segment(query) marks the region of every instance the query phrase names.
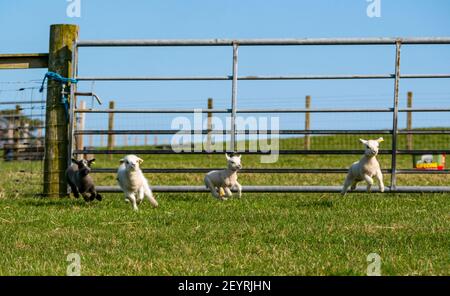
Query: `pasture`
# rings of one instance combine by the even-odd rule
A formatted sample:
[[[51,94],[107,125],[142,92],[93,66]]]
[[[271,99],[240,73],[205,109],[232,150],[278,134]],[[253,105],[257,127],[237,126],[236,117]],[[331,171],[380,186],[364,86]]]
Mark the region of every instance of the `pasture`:
[[[450,34],[449,3],[413,6],[409,1],[356,0],[354,6],[331,1],[291,1],[285,3],[253,1],[139,1],[135,2],[67,0],[49,7],[37,0],[2,6],[1,19],[5,25],[0,36],[0,270],[0,276],[426,276],[450,276],[450,83]],[[233,184],[242,190],[242,198],[215,199],[204,184],[205,173],[207,185],[229,195]],[[138,167],[142,169],[158,201],[145,199],[137,208],[134,198],[135,190],[150,193]],[[360,182],[356,191],[340,195],[346,177],[344,191],[357,179],[374,180],[371,193],[365,191],[366,182]],[[67,194],[67,169],[72,160],[80,165],[69,170],[71,190],[84,196],[77,199]],[[273,289],[305,289],[304,284],[278,285],[273,282]],[[117,170],[121,159],[130,154],[122,163],[118,187]],[[87,202],[89,192],[99,199]],[[242,154],[231,158],[224,151]],[[379,192],[382,177],[386,191]]]
[[[376,252],[382,257],[381,275],[450,275],[450,193],[407,194],[351,193],[344,197],[336,193],[243,193],[243,198],[221,202],[204,193],[155,193],[161,207],[153,209],[146,199],[138,212],[133,212],[121,194],[104,194],[104,201],[86,204],[82,199],[51,199],[39,197],[34,185],[17,182],[33,165],[37,171],[42,164],[38,162],[1,162],[0,167],[0,275],[65,275],[68,263],[65,259],[69,253],[81,254],[81,275],[366,275],[367,255]],[[239,179],[242,185],[342,185],[345,174],[240,174]],[[260,164],[258,156],[243,155],[243,167],[307,167],[338,168],[348,166],[361,156],[300,156],[282,155],[274,165]],[[164,160],[164,167],[220,167],[225,165],[224,155],[177,155],[153,156],[143,155],[144,161],[143,168],[159,167]],[[203,174],[146,174],[151,185],[203,185]],[[398,175],[398,185],[449,185],[448,175]],[[117,167],[120,156],[98,156],[94,168]],[[94,174],[98,185],[116,185],[114,174]],[[398,162],[400,168],[411,167],[411,156],[401,156]],[[281,140],[281,149],[295,146],[300,139]],[[338,141],[337,137],[313,137],[311,141]],[[382,167],[389,165],[390,155],[379,156]],[[358,149],[357,136],[347,142]],[[35,174],[32,184],[40,183],[42,175]],[[385,184],[389,186],[389,175],[385,175]],[[385,147],[391,145],[387,139]]]

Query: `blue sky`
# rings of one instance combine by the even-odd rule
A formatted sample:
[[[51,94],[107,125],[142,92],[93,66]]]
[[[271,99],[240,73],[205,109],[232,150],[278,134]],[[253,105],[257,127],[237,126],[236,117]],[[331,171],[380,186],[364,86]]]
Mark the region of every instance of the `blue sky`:
[[[0,53],[48,52],[49,25],[57,23],[72,23],[80,25],[80,39],[254,38],[351,37],[391,37],[450,36],[450,1],[444,0],[415,1],[409,0],[381,0],[381,18],[369,18],[366,14],[367,0],[265,1],[242,0],[212,1],[163,1],[81,0],[81,18],[70,18],[66,16],[67,1],[63,0],[0,0]],[[240,75],[311,74],[371,74],[393,73],[394,52],[393,46],[357,47],[256,47],[240,49],[239,71]],[[121,48],[81,49],[80,54],[80,75],[107,75],[111,76],[132,75],[229,75],[231,71],[231,48]],[[314,107],[390,107],[392,102],[393,81],[337,81],[239,82],[238,107],[302,107],[304,95],[312,95]],[[207,97],[214,97],[216,107],[230,107],[231,86],[229,82],[189,82],[102,83],[80,83],[80,90],[94,90],[106,101],[114,99],[119,107],[205,107]],[[402,73],[450,73],[450,46],[405,46],[402,51]],[[415,106],[450,106],[450,79],[435,80],[401,81],[400,89],[401,105],[405,103],[406,91],[415,91]],[[351,128],[357,119],[365,128],[391,128],[390,116],[386,114],[336,115],[314,115],[312,127],[319,129]],[[0,100],[17,94],[6,90],[16,88],[11,82],[41,79],[46,70],[0,71]],[[119,128],[170,128],[170,117],[142,116],[137,119],[124,116],[118,119]],[[415,124],[419,126],[450,125],[447,113],[430,118],[429,114],[416,114]],[[283,128],[302,128],[302,115],[289,115],[279,120]],[[90,119],[88,128],[105,128],[105,117],[97,116]]]

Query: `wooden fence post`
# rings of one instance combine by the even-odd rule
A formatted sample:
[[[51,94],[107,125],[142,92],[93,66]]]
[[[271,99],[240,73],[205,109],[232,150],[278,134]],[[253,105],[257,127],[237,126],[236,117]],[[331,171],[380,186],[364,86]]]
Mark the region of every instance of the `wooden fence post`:
[[[411,134],[407,134],[407,150],[412,150],[413,148],[413,135]],[[407,112],[407,131],[412,130],[412,112]],[[413,94],[412,92],[408,92],[407,95],[407,108],[412,108],[413,98]]]
[[[211,150],[212,140],[212,132],[211,134],[212,128],[212,114],[213,113],[209,112],[207,114],[207,130],[208,130],[206,146],[206,150],[209,151]],[[209,110],[213,109],[213,100],[212,98],[208,98],[208,108]]]
[[[67,196],[67,184],[65,176],[65,171],[68,165],[69,141],[69,121],[66,115],[65,107],[61,102],[62,85],[52,80],[48,81],[46,108],[46,121],[44,166],[44,179],[43,194],[48,197]],[[54,72],[64,77],[73,77],[72,68],[72,52],[74,43],[78,38],[78,33],[79,29],[77,25],[63,25],[52,25],[50,28],[50,39],[49,50],[48,71]]]
[[[107,148],[108,150],[112,150],[114,148],[115,144],[115,138],[113,134],[108,134],[107,143]],[[114,130],[114,113],[109,113],[108,116],[108,131],[110,131]],[[114,101],[110,101],[109,104],[109,109],[111,109],[111,110],[115,108],[115,103]],[[111,153],[110,158],[111,160],[113,156],[113,155]]]
[[[14,142],[14,135],[15,127],[13,122],[11,121],[8,122],[7,135],[7,139],[8,137],[7,143],[9,144],[13,144]]]
[[[310,135],[305,135],[304,140],[304,145],[305,150],[310,150],[311,143],[310,140]],[[310,130],[310,114],[309,112],[305,112],[305,130]],[[309,95],[305,97],[305,109],[309,110],[311,105],[311,95],[310,97]]]

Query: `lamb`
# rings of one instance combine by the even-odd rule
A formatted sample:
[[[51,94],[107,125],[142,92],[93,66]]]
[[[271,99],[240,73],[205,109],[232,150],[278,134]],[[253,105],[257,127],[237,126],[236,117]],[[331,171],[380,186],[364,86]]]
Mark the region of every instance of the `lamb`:
[[[384,192],[384,188],[383,177],[379,164],[376,158],[377,154],[378,154],[379,144],[385,140],[381,137],[376,140],[366,140],[360,139],[360,142],[365,145],[365,155],[357,162],[353,163],[349,169],[348,174],[345,180],[341,194],[344,195],[347,193],[349,187],[351,186],[351,190],[355,189],[358,182],[365,180],[367,183],[367,190],[369,193],[374,182],[372,176],[376,178],[379,184],[380,192]]]
[[[132,206],[135,211],[139,211],[138,210],[137,204],[142,202],[144,198],[144,194],[148,198],[150,202],[154,207],[158,207],[158,203],[154,197],[149,185],[140,168],[140,164],[143,163],[143,160],[135,155],[128,155],[120,160],[120,165],[118,169],[117,175],[117,179],[119,184],[125,195],[125,200],[131,202]]]
[[[100,201],[102,200],[102,196],[96,192],[95,185],[93,180],[89,174],[91,170],[91,165],[94,163],[95,159],[88,160],[84,159],[78,161],[74,159],[72,159],[73,164],[66,170],[66,177],[69,185],[75,198],[79,198],[80,193],[83,196],[84,200],[88,202],[96,199]]]
[[[241,161],[241,155],[231,155],[225,154],[228,164],[228,168],[223,170],[212,171],[206,174],[204,181],[207,189],[209,189],[214,197],[223,200],[227,200],[227,197],[231,197],[232,193],[230,189],[237,188],[239,199],[242,194],[242,187],[237,181],[237,172],[242,168]]]

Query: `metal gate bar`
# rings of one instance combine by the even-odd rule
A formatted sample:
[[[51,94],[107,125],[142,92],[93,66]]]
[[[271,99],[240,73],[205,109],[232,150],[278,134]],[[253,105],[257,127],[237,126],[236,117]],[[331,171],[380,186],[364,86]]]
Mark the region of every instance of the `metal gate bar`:
[[[332,168],[316,169],[290,168],[248,168],[240,170],[240,173],[256,173],[260,174],[269,173],[276,173],[317,174],[317,173],[324,174],[322,173],[328,174],[347,173],[349,169],[336,169]],[[219,170],[224,168],[160,168],[162,169],[154,168],[147,168],[141,170],[145,173],[204,173],[208,172],[212,170]],[[94,173],[116,173],[118,169],[114,168],[99,168],[91,170]],[[397,170],[397,174],[423,174],[423,171],[411,169],[406,169],[402,170]],[[433,174],[448,174],[450,170],[433,170],[426,173]],[[392,170],[388,169],[382,169],[382,174],[390,174]]]
[[[358,75],[306,75],[284,76],[250,76],[236,77],[236,80],[246,81],[261,80],[335,80],[358,79],[395,79],[395,74],[362,74]],[[200,76],[168,77],[162,76],[144,77],[140,76],[134,77],[109,77],[96,76],[92,77],[78,77],[77,80],[82,81],[229,81],[234,79],[233,76]],[[450,74],[406,74],[398,76],[402,79],[414,79],[437,78],[450,78]]]
[[[76,46],[81,47],[113,47],[117,46],[121,47],[125,46],[129,47],[148,46],[154,47],[159,46],[232,46],[235,44],[242,46],[278,46],[301,45],[394,45],[399,41],[403,44],[407,45],[416,44],[450,44],[450,37],[431,37],[393,38],[377,37],[375,38],[316,38],[282,39],[202,39],[166,40],[162,39],[142,40],[86,40],[78,41]]]
[[[243,186],[242,191],[245,192],[267,192],[282,193],[305,192],[332,193],[336,193],[341,192],[343,186],[264,186]],[[411,193],[418,192],[435,193],[450,192],[450,186],[396,186],[396,188],[388,187],[385,188],[385,192],[402,193]],[[152,186],[152,191],[157,192],[210,192],[205,186]],[[118,193],[123,191],[117,186],[98,186],[97,189],[100,192],[105,192]],[[362,187],[358,186],[353,192],[366,192],[366,187]],[[373,192],[378,192],[378,188],[374,188]]]
[[[236,113],[371,113],[375,112],[382,113],[389,113],[393,112],[393,108],[369,109],[296,109],[236,109]],[[141,109],[143,110],[135,109],[75,109],[74,113],[122,113],[126,114],[141,113],[143,114],[148,113],[192,113],[196,112],[203,113],[231,113],[231,109]],[[398,112],[450,112],[450,108],[405,108],[403,109],[398,109]]]

